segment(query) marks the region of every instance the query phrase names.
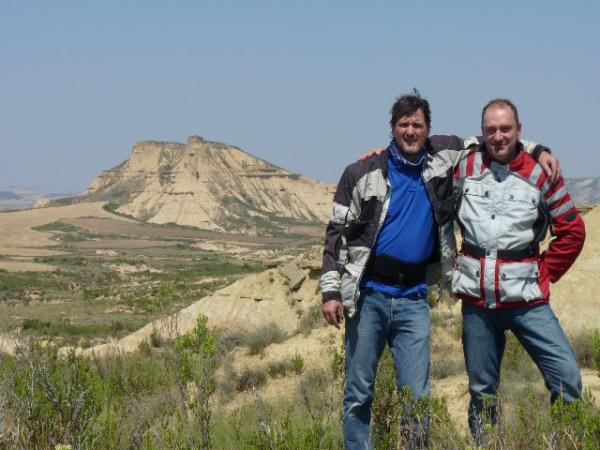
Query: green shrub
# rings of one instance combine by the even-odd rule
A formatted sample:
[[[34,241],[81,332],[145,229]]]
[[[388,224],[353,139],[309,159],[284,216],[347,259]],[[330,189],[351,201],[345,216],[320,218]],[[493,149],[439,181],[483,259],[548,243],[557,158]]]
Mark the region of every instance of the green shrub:
[[[239,375],[237,379],[236,390],[240,392],[257,389],[263,385],[264,385],[267,379],[267,376],[264,370],[249,368],[245,368]]]
[[[259,399],[250,406],[242,408],[229,416],[229,427],[221,432],[219,448],[232,448],[246,450],[271,449],[294,450],[341,450],[342,446],[339,422],[332,419],[331,409],[323,409],[308,411],[303,405],[288,401],[282,402],[276,405],[269,405]]]
[[[83,299],[86,300],[94,300],[101,297],[108,297],[110,294],[110,289],[106,287],[102,287],[104,288],[99,288],[85,289],[83,292]]]
[[[600,332],[596,332],[593,339],[594,357],[593,359],[594,363],[594,367],[598,370],[598,374],[600,377]]]
[[[231,401],[237,392],[239,392],[237,388],[238,384],[239,375],[231,363],[230,359],[224,357],[222,367],[223,371],[223,375],[219,383],[218,388],[221,398],[224,403]]]
[[[275,324],[271,324],[262,327],[252,332],[247,335],[246,342],[250,355],[257,355],[262,353],[266,347],[274,343],[281,343],[287,338],[287,334],[283,331]]]
[[[163,340],[160,334],[156,328],[153,328],[153,329],[150,335],[150,345],[154,348],[158,348],[162,346],[163,342]]]
[[[460,374],[465,372],[465,364],[463,358],[445,358],[441,357],[439,358],[432,358],[430,374],[433,379],[441,379],[449,377]]]
[[[152,348],[149,342],[145,340],[142,340],[138,345],[138,349],[140,353],[146,356],[150,356],[152,352]]]
[[[268,363],[267,372],[271,378],[275,378],[282,377],[292,370],[292,365],[291,361],[283,360],[272,362]]]
[[[192,332],[176,339],[173,346],[168,349],[168,360],[176,376],[180,402],[175,429],[167,426],[167,430],[180,438],[182,444],[181,448],[211,449],[212,445],[212,415],[211,398],[215,391],[216,387],[214,376],[217,363],[216,333],[207,327],[207,317],[200,315]],[[182,429],[188,433],[181,433]],[[171,444],[167,447],[174,448]]]
[[[80,448],[90,442],[93,423],[101,409],[102,385],[89,360],[76,356],[74,352],[70,352],[64,357],[59,357],[57,347],[51,345],[44,347],[34,344],[17,348],[15,356],[4,369],[8,369],[3,375],[4,382],[10,384],[10,412],[6,415],[13,418],[10,424],[2,424],[9,429],[3,429],[4,444],[11,448],[53,448],[60,444],[70,444],[76,448]]]
[[[298,327],[298,332],[306,337],[311,333],[313,329],[325,327],[327,326],[327,323],[323,317],[320,303],[311,307],[301,318]]]
[[[228,331],[218,334],[217,339],[217,346],[219,350],[219,353],[224,354],[228,353],[237,348],[243,347],[244,345],[245,336],[243,333],[236,331]]]
[[[302,356],[296,353],[292,359],[291,366],[293,371],[297,374],[299,374],[303,372],[304,368],[304,360]]]
[[[60,220],[54,222],[32,227],[33,230],[48,232],[53,231],[66,232],[64,233],[71,232],[76,232],[82,229],[73,225],[66,223]]]
[[[43,320],[35,318],[27,318],[22,321],[21,327],[24,331],[28,331],[35,334],[53,337],[61,336],[61,337],[89,335],[110,335],[137,330],[141,324],[136,320],[130,320],[125,322],[120,320],[114,320],[109,323],[104,322],[98,323],[73,323],[68,319],[64,319],[57,321]]]
[[[572,336],[571,339],[571,343],[577,357],[578,362],[580,366],[595,369],[600,369],[600,330],[596,329],[597,330],[586,330]]]

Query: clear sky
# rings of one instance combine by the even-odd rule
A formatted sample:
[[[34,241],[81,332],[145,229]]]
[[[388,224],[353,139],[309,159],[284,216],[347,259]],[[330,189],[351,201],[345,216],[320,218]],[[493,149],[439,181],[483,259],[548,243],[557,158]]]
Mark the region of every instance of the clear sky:
[[[471,135],[479,132],[481,106],[492,97],[509,97],[519,106],[524,136],[549,145],[560,158],[566,177],[600,176],[600,146],[595,134],[600,128],[600,1],[420,1],[262,1],[258,0],[172,1],[46,1],[0,0],[0,186],[33,186],[80,193],[97,173],[128,159],[132,145],[138,140],[164,140],[184,142],[189,135],[229,143],[287,169],[328,182],[336,182],[344,166],[370,146],[388,144],[389,109],[396,96],[417,87],[432,104],[432,133]]]

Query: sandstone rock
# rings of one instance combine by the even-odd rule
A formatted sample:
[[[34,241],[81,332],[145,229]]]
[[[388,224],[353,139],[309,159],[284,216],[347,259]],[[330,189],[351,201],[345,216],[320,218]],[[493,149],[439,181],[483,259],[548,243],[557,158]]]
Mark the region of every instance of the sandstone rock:
[[[306,275],[303,270],[301,270],[295,262],[291,262],[286,264],[278,267],[279,273],[288,281],[290,289],[293,291],[298,289],[306,278]]]
[[[256,223],[276,223],[278,218],[310,222],[325,222],[330,215],[334,186],[292,173],[229,145],[205,140],[198,136],[191,136],[185,144],[172,142],[144,141],[135,144],[130,158],[114,168],[103,172],[91,183],[84,196],[84,200],[104,200],[119,203],[118,212],[132,216],[140,220],[163,224],[171,222],[211,230],[259,233]],[[283,220],[279,228],[287,228]]]

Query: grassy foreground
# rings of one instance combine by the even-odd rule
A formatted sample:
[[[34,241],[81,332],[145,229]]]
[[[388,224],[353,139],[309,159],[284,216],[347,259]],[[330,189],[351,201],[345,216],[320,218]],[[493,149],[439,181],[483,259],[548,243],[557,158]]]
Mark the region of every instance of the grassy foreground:
[[[278,375],[293,377],[298,388],[276,404],[268,404],[261,400],[252,380],[233,386],[238,391],[249,390],[254,392],[254,402],[236,410],[223,410],[225,381],[216,376],[219,367],[227,364],[229,337],[220,335],[207,327],[205,318],[200,318],[194,331],[171,342],[144,343],[136,353],[103,360],[78,356],[74,353],[60,354],[55,345],[34,343],[20,346],[14,356],[3,356],[0,367],[0,448],[13,449],[308,449],[341,449],[341,394],[343,382],[343,358],[338,354],[333,355],[330,372],[305,371],[298,359]],[[519,399],[503,410],[502,421],[491,433],[489,449],[596,449],[600,438],[600,410],[592,404],[589,394],[576,405],[548,405],[543,393],[526,387]],[[386,350],[379,368],[373,412],[375,442],[378,449],[402,449],[402,439],[397,424],[408,403],[408,393],[396,393],[391,357]],[[430,449],[473,449],[470,439],[455,427],[450,419],[445,398],[434,398],[421,406],[431,414]],[[504,386],[529,376],[530,368],[515,341],[509,339],[503,375]],[[593,364],[600,363],[600,348],[595,340],[586,347]],[[502,399],[513,401],[503,394]]]

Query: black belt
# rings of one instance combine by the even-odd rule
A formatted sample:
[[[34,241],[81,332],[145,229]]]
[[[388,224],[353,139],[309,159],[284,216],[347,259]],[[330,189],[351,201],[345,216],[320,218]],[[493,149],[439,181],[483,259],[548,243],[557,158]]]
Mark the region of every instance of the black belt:
[[[530,248],[518,250],[510,250],[500,249],[496,250],[497,258],[504,259],[512,259],[516,260],[531,257],[538,255],[536,249]],[[463,241],[462,246],[462,252],[472,256],[479,257],[484,257],[490,255],[490,249],[485,249]]]
[[[409,286],[426,282],[425,277],[427,262],[415,264],[411,264],[386,255],[381,255],[377,256],[373,255],[368,262],[366,273],[366,277],[377,282],[390,285],[394,285]]]

